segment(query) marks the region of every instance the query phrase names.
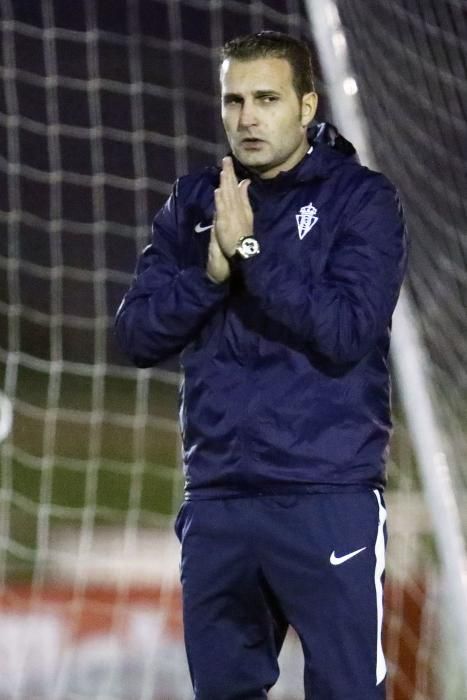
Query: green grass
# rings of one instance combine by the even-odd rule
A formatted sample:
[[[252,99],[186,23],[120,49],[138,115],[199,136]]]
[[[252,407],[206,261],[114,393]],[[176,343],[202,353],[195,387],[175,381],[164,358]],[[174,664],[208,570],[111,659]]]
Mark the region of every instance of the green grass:
[[[124,525],[130,511],[136,515],[136,524],[143,527],[154,521],[157,515],[171,515],[182,494],[182,475],[179,466],[179,444],[177,424],[177,387],[151,378],[147,387],[146,403],[140,398],[145,396],[144,387],[137,384],[136,378],[105,378],[101,381],[69,374],[60,376],[60,382],[54,382],[49,375],[20,367],[15,395],[13,432],[8,441],[14,455],[8,459],[6,448],[2,452],[1,486],[14,495],[8,511],[9,540],[27,549],[8,556],[8,569],[28,578],[34,565],[40,517],[46,518],[51,527],[62,525],[80,526],[83,515],[94,517],[94,523]],[[148,420],[136,425],[134,418],[138,413],[144,417],[147,411]],[[171,420],[171,426],[158,426],[155,418]],[[43,509],[44,505],[50,507],[49,513]]]

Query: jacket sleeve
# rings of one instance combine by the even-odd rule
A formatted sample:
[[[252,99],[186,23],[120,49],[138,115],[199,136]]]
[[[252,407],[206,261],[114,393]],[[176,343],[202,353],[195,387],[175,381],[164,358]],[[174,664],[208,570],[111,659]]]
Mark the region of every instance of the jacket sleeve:
[[[396,304],[407,263],[407,240],[401,205],[396,191],[385,177],[377,174],[355,192],[351,199],[322,275],[314,281],[297,278],[297,272],[284,265],[278,252],[267,250],[267,243],[263,246],[265,253],[240,262],[247,288],[264,312],[310,344],[318,352],[336,363],[357,362],[373,348],[389,324]]]
[[[218,284],[211,281],[202,266],[181,267],[181,247],[179,242],[177,202],[177,187],[154,219],[152,230],[152,242],[144,250],[138,261],[135,275],[131,287],[124,297],[117,312],[115,324],[117,337],[123,350],[138,367],[147,367],[181,351],[195,336],[200,328],[226,296],[229,282]]]

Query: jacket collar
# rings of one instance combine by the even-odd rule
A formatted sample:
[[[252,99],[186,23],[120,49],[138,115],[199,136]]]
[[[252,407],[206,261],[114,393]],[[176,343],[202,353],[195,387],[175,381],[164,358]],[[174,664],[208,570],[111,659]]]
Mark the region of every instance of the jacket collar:
[[[313,124],[308,131],[308,140],[310,144],[310,148],[301,161],[290,170],[281,172],[273,178],[265,180],[243,165],[232,155],[235,171],[239,179],[249,178],[252,182],[254,189],[287,189],[301,183],[317,179],[326,179],[344,160],[351,159],[358,162],[358,158],[355,149],[351,143],[344,138],[332,124],[324,122]]]

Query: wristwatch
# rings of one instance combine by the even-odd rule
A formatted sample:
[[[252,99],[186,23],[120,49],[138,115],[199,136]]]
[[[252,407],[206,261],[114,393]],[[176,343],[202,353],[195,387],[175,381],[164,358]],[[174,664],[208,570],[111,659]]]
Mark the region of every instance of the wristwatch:
[[[256,255],[260,254],[260,246],[258,241],[255,237],[251,236],[244,236],[239,239],[234,253],[238,254],[242,259],[247,259]]]

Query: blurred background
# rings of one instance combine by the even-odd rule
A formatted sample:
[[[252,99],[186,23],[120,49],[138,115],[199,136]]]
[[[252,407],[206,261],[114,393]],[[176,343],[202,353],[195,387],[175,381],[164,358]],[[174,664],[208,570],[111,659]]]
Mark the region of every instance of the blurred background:
[[[345,51],[353,82],[349,94],[359,93],[370,150],[379,168],[399,186],[410,229],[411,257],[406,287],[425,354],[423,362],[455,494],[451,512],[464,514],[467,471],[466,390],[466,308],[467,6],[459,0],[391,0],[315,2],[324,12],[312,21],[311,4],[297,0],[33,0],[1,0],[0,179],[0,625],[0,699],[179,700],[191,697],[183,646],[178,583],[178,545],[171,528],[183,494],[177,416],[179,378],[177,357],[152,370],[134,370],[120,353],[113,336],[113,317],[132,275],[137,256],[149,240],[151,219],[170,193],[175,177],[218,161],[227,150],[219,115],[217,48],[235,35],[266,29],[281,30],[308,41],[313,53],[320,103],[317,121],[334,119],[331,96],[337,85],[324,74],[313,21],[335,28],[331,38],[337,53]],[[389,669],[388,700],[461,700],[467,696],[462,656],[445,616],[445,577],[424,480],[400,397],[411,388],[394,385],[395,428],[389,465],[388,499],[392,537],[389,546],[385,640]],[[300,648],[292,632],[282,656],[282,677],[271,698],[293,700],[303,697]],[[466,522],[460,522],[459,538],[465,540]]]

